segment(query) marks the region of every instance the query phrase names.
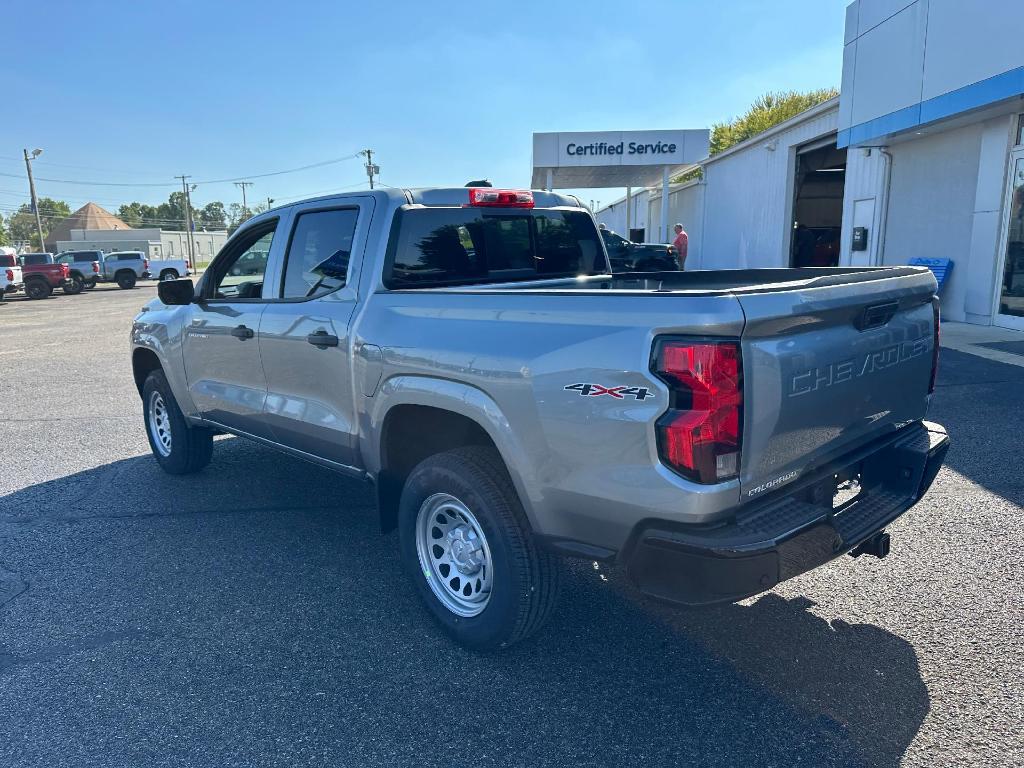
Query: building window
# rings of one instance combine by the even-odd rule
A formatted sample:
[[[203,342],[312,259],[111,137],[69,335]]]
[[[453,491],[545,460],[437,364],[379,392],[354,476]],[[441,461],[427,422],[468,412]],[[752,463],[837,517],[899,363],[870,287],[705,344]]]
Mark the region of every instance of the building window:
[[[174,256],[174,245],[173,241],[169,241],[168,244],[169,250],[169,254],[170,256]]]

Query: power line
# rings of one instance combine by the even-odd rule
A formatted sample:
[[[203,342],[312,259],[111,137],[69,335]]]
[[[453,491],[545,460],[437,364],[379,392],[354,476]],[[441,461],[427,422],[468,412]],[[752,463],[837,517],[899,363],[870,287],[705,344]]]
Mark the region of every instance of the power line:
[[[358,157],[362,154],[358,152],[345,156],[289,169],[259,174],[252,174],[220,179],[202,180],[194,183],[201,184],[229,183],[254,178],[263,178],[293,173],[334,164]],[[136,187],[175,187],[177,183],[169,182],[119,182],[74,180],[37,177],[37,181],[44,181],[48,183],[55,183],[88,186]],[[0,176],[12,178],[22,178],[21,174],[15,174],[0,172]]]

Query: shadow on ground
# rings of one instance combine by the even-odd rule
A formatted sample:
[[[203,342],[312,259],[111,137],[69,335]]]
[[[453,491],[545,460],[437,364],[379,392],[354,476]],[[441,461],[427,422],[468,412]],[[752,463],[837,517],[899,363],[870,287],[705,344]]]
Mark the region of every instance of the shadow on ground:
[[[897,765],[930,708],[914,650],[907,642],[873,625],[828,624],[809,611],[809,601],[768,594],[752,603],[684,613],[650,604],[632,592],[618,573],[579,563],[569,565],[560,609],[541,636],[501,655],[481,656],[456,648],[438,633],[399,570],[394,536],[380,537],[369,488],[303,462],[233,439],[221,439],[209,469],[188,479],[168,477],[147,457],[129,459],[0,497],[0,559],[11,587],[0,610],[0,681],[8,714],[0,725],[0,764],[335,764],[500,765]]]
[[[1024,390],[1024,368],[949,349],[942,348],[937,386],[928,418],[945,426],[953,441],[944,464],[970,480],[1018,505],[1024,504],[1024,480],[1019,465],[1021,438],[1021,394]]]

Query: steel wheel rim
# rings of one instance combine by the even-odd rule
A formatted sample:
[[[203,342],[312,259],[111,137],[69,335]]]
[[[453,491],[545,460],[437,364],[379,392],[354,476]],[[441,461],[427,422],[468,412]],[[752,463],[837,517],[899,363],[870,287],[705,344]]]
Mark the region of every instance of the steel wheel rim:
[[[448,493],[439,493],[431,496],[422,503],[416,518],[416,547],[421,570],[433,593],[446,608],[458,616],[471,617],[480,614],[489,602],[492,586],[493,562],[489,546],[480,523],[464,503]]]
[[[162,456],[167,457],[171,454],[172,440],[169,412],[161,394],[157,392],[153,392],[150,398],[148,412],[148,420],[150,432],[156,449]]]
[[[164,281],[172,281],[178,278],[176,276],[173,272],[166,272],[161,279]]]

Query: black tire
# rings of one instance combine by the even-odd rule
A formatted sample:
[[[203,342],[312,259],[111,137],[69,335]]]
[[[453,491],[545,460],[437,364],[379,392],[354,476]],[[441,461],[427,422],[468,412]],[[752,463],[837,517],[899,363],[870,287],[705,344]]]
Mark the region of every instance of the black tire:
[[[25,282],[24,289],[27,298],[35,300],[44,299],[50,297],[53,292],[53,288],[47,281],[39,279],[33,279]]]
[[[128,270],[117,273],[115,277],[116,282],[120,289],[131,289],[135,287],[138,278],[134,272]]]
[[[66,284],[62,287],[63,292],[68,295],[76,295],[82,292],[85,286],[83,279],[79,276],[70,276],[70,283]]]
[[[154,456],[162,468],[169,474],[178,475],[198,472],[210,462],[212,455],[213,435],[210,430],[190,426],[186,421],[161,370],[155,370],[148,375],[143,388],[143,410],[144,426]],[[154,433],[151,416],[155,401],[154,395],[158,396],[165,410],[170,434],[169,447],[165,450],[159,436]]]
[[[179,275],[176,270],[172,269],[166,269],[160,273],[159,278],[160,281],[175,280],[179,278]]]
[[[401,557],[404,567],[433,616],[450,636],[465,647],[485,651],[508,647],[525,639],[540,629],[555,607],[560,586],[560,571],[557,557],[539,548],[531,533],[520,501],[500,456],[493,448],[470,446],[441,453],[424,460],[410,473],[402,492],[398,517]],[[417,546],[417,520],[421,509],[435,494],[448,494],[463,503],[478,521],[490,551],[492,569],[490,594],[482,611],[472,616],[459,616],[439,599],[429,581],[431,568],[421,564]]]

